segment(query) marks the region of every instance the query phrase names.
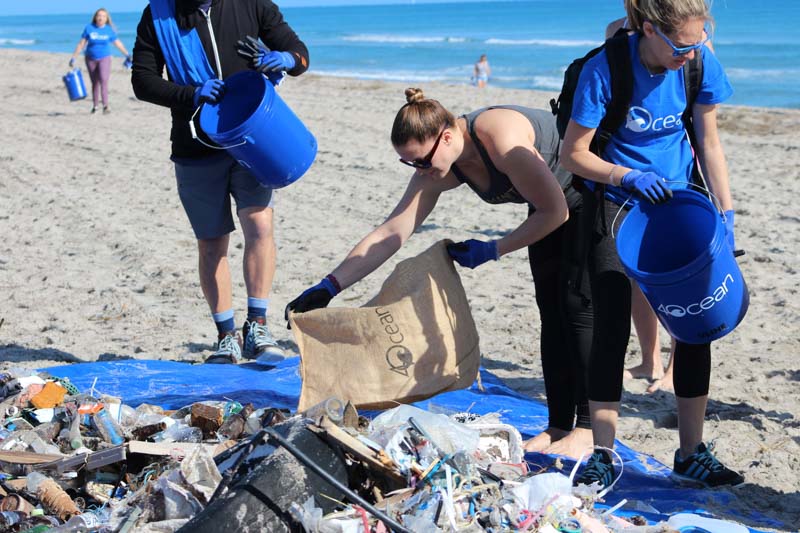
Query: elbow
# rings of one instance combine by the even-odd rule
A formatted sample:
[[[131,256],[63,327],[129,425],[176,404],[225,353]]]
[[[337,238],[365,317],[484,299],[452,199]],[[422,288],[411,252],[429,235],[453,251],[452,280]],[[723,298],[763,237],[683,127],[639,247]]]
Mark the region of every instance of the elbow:
[[[575,164],[574,151],[570,149],[563,145],[560,154],[559,161],[562,167],[568,171],[574,173],[579,173],[576,163]]]

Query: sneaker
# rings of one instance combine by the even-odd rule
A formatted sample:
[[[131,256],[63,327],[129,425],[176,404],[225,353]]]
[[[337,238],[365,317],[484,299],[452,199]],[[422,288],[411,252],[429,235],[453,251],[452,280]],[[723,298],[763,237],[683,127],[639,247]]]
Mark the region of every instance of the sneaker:
[[[108,106],[104,106],[106,107],[103,107],[103,114],[106,115],[110,114],[111,111],[109,107]]]
[[[245,321],[242,330],[244,341],[243,356],[248,359],[256,359],[263,363],[275,362],[285,359],[285,354],[273,338],[267,326],[265,317],[257,317],[250,321]]]
[[[724,466],[712,453],[714,447],[713,443],[706,447],[705,443],[700,443],[695,452],[682,461],[678,449],[675,453],[672,476],[680,480],[694,483],[709,487],[727,486],[736,487],[744,484],[744,476]]]
[[[95,114],[96,112],[96,107],[92,107],[90,113],[91,114]]]
[[[230,331],[219,336],[218,341],[217,350],[205,360],[205,364],[237,364],[242,355],[237,331]]]
[[[594,483],[599,483],[603,488],[607,488],[613,483],[615,476],[615,471],[612,459],[610,455],[607,451],[601,449],[596,451],[591,455],[582,471],[580,476],[575,481],[574,485],[590,485]]]

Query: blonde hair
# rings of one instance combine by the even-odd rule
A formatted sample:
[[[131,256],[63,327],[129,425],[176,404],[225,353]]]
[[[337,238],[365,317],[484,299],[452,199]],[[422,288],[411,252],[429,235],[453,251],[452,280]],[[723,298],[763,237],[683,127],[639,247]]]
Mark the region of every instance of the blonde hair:
[[[394,146],[401,146],[413,139],[421,143],[432,137],[437,136],[444,127],[451,127],[455,125],[455,117],[437,100],[425,98],[422,89],[416,88],[409,88],[405,90],[406,103],[398,112],[394,120],[391,135],[391,141]]]
[[[689,19],[702,19],[713,24],[713,20],[710,14],[709,8],[705,0],[625,0],[625,6],[629,27],[638,32],[643,32],[643,22],[648,21],[658,27],[663,33],[668,34],[677,30]]]
[[[99,13],[103,12],[106,14],[107,18],[107,24],[113,28],[115,28],[114,27],[110,14],[107,9],[103,8],[98,8],[100,9],[97,9],[93,16],[92,21],[93,24],[96,24],[97,17]]]

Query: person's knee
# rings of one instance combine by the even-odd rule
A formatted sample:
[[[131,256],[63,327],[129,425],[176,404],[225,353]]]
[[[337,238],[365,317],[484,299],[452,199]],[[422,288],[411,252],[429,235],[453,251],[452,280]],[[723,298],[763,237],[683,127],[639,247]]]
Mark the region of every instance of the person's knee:
[[[198,239],[198,250],[201,263],[206,264],[216,264],[227,256],[227,251],[229,239],[228,235],[226,235],[221,237],[209,239]]]
[[[273,222],[273,209],[268,207],[258,207],[256,208],[249,208],[243,209],[239,212],[239,216],[245,240],[249,242],[256,241],[272,241],[274,229]]]

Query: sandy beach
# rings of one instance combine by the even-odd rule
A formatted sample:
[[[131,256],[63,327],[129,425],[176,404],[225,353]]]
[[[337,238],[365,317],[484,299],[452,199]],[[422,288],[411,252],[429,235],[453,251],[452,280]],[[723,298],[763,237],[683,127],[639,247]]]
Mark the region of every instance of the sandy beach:
[[[60,77],[67,71],[68,55],[2,50],[0,54],[0,151],[0,330],[0,367],[19,366],[38,368],[75,362],[132,358],[202,362],[217,338],[196,277],[196,243],[177,196],[169,143],[170,111],[135,99],[121,57],[114,57],[109,115],[89,114],[91,99],[70,103]],[[800,247],[800,211],[794,190],[800,180],[800,111],[722,106],[720,120],[736,209],[737,245],[748,252],[739,262],[752,296],[749,313],[737,331],[713,345],[711,393],[704,438],[716,441],[718,458],[745,475],[748,484],[732,492],[734,509],[714,509],[721,516],[757,511],[785,523],[787,532],[800,529]],[[268,323],[284,349],[297,350],[283,319],[284,304],[333,269],[360,237],[385,218],[401,194],[411,174],[397,160],[388,136],[406,84],[319,77],[312,73],[286,82],[279,92],[319,140],[317,162],[301,180],[277,194],[275,217],[279,258]],[[519,251],[474,271],[460,270],[481,337],[483,365],[520,392],[544,400],[538,344],[539,321],[526,254]],[[419,253],[439,239],[487,238],[510,231],[527,215],[523,206],[489,206],[464,186],[443,196],[432,215],[396,257],[396,261]],[[647,381],[626,381],[619,440],[669,465],[678,442],[674,396],[668,392],[646,393]],[[490,104],[510,103],[546,108],[552,93],[426,84],[421,88],[457,114]],[[333,305],[358,306],[373,295],[395,264],[395,259],[336,299]],[[237,320],[244,318],[246,294],[239,268],[244,244],[238,231],[230,239]],[[634,336],[629,347],[628,367],[639,362],[639,346]],[[664,356],[669,342],[662,329]]]

